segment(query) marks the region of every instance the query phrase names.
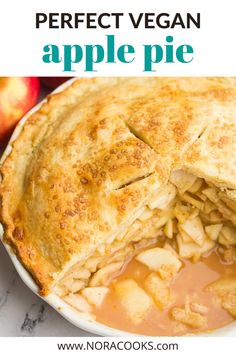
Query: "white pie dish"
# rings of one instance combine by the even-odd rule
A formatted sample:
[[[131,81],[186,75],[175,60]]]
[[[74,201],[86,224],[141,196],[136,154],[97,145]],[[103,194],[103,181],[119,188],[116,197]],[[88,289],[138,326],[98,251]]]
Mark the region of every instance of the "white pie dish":
[[[104,336],[130,336],[134,335],[134,334],[118,330],[99,323],[94,320],[88,319],[84,317],[58,297],[58,296],[54,294],[49,295],[41,298],[45,301],[63,316],[63,317],[76,326],[88,332]],[[18,273],[23,281],[33,292],[39,296],[38,292],[38,288],[35,282],[30,275],[26,270],[12,251],[10,247],[3,242],[3,246],[4,245]],[[24,116],[17,126],[5,151],[2,157],[2,161],[10,154],[12,147],[11,145],[20,133],[21,130],[28,117],[34,112],[37,111],[44,101],[43,101],[37,105],[29,112]],[[204,336],[236,336],[236,321],[234,323],[210,333],[201,334]],[[62,85],[53,92],[54,93],[62,91],[76,79],[71,79]],[[3,231],[0,223],[0,237],[2,241],[3,241]]]

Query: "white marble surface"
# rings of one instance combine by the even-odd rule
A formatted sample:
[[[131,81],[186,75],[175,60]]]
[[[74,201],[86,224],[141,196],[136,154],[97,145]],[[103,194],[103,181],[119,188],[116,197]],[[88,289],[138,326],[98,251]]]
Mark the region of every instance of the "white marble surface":
[[[42,300],[32,293],[32,291],[26,287],[15,270],[7,253],[0,240],[0,336],[82,336],[87,336],[92,335],[75,327],[63,318],[53,309]],[[46,90],[42,90],[40,100],[48,93]]]

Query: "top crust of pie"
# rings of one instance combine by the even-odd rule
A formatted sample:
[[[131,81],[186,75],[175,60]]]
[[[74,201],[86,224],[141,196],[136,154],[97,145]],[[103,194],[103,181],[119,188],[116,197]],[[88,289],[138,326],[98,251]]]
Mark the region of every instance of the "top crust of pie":
[[[43,295],[47,294],[58,277],[70,264],[87,258],[97,247],[132,223],[145,205],[152,192],[167,181],[169,174],[173,169],[181,168],[189,171],[224,189],[236,189],[236,78],[96,78],[94,79],[79,79],[62,92],[49,97],[39,110],[28,118],[20,134],[12,144],[13,149],[0,168],[2,179],[0,186],[1,207],[0,212],[0,220],[4,227],[4,240],[11,245],[24,265],[30,272],[38,284]],[[233,199],[236,193],[229,193]]]

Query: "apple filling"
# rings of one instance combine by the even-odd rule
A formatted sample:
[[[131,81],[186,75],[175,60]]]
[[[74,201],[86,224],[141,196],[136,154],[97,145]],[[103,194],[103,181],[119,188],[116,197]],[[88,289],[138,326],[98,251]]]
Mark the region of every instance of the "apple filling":
[[[56,293],[77,310],[94,318],[97,310],[105,301],[111,290],[133,325],[136,326],[143,322],[154,305],[160,311],[167,311],[165,316],[170,316],[176,323],[187,328],[206,330],[208,306],[198,302],[186,300],[182,306],[176,306],[175,300],[176,295],[171,288],[171,284],[176,277],[181,277],[181,272],[185,265],[185,261],[196,263],[204,256],[215,250],[220,258],[222,267],[232,264],[236,261],[236,201],[232,198],[233,191],[220,189],[202,179],[181,170],[176,170],[171,175],[169,183],[152,196],[141,215],[125,230],[118,234],[114,240],[99,247],[88,259],[73,266],[64,276],[55,287]],[[214,293],[220,307],[226,311],[231,316],[236,316],[236,275],[219,279],[206,287],[206,293]],[[135,259],[136,263],[146,267],[144,281],[139,284],[134,277],[121,278],[128,264]]]

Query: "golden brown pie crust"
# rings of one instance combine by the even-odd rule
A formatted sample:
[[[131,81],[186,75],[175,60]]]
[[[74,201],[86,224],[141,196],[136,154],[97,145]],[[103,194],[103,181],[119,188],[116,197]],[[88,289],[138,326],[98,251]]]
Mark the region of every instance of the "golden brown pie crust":
[[[42,295],[47,295],[53,284],[68,265],[86,258],[111,235],[126,225],[130,225],[135,215],[146,204],[151,191],[167,181],[170,171],[177,168],[187,170],[226,190],[236,189],[236,78],[94,78],[92,79],[79,79],[61,93],[51,95],[39,110],[28,118],[20,134],[14,142],[12,151],[0,168],[2,179],[0,190],[1,205],[0,212],[0,220],[4,227],[4,239],[11,245],[23,264],[30,272],[39,286]],[[235,199],[235,193],[230,192],[231,199]]]

